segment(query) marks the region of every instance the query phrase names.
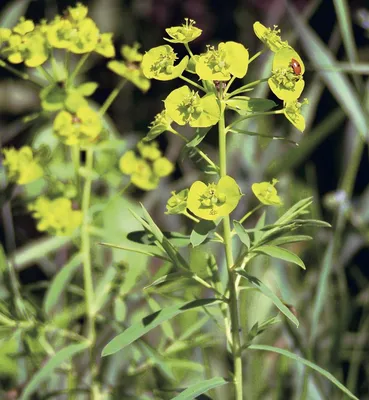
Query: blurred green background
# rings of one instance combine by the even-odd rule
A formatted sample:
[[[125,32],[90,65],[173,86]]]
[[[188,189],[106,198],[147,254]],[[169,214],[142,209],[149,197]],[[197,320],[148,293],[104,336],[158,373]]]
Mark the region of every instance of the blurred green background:
[[[89,6],[90,14],[103,32],[113,32],[117,50],[123,44],[141,43],[141,51],[163,44],[164,29],[182,23],[184,17],[193,18],[204,33],[191,47],[194,53],[203,51],[206,45],[231,40],[242,42],[252,55],[261,49],[261,43],[253,33],[252,24],[258,20],[267,26],[278,25],[282,31],[282,38],[288,40],[304,59],[307,70],[304,77],[306,84],[303,96],[309,98],[309,105],[304,110],[307,126],[304,134],[299,133],[282,116],[273,116],[261,121],[250,122],[250,129],[272,135],[283,135],[298,143],[298,147],[288,143],[234,135],[229,142],[230,174],[236,178],[247,197],[236,213],[237,218],[256,204],[250,192],[251,183],[276,177],[280,180],[279,190],[287,205],[309,195],[314,195],[313,216],[332,223],[332,230],[312,231],[313,241],[294,248],[305,261],[307,271],[291,270],[276,262],[265,269],[265,262],[253,266],[254,275],[262,276],[295,308],[302,325],[297,331],[287,325],[269,335],[264,341],[282,346],[287,344],[328,370],[343,382],[361,399],[369,399],[369,252],[369,164],[368,160],[369,60],[369,17],[365,20],[365,7],[369,13],[369,1],[350,0],[346,9],[341,1],[224,0],[96,0],[83,2]],[[41,130],[47,129],[47,121],[39,120],[25,124],[21,118],[39,110],[39,99],[35,89],[4,70],[0,70],[0,134],[2,146],[20,146],[38,138]],[[132,147],[147,131],[147,126],[162,108],[162,101],[178,82],[153,82],[150,91],[144,95],[132,86],[127,86],[110,109],[109,116],[119,137],[125,140],[126,147]],[[197,165],[182,160],[181,143],[173,136],[161,135],[160,145],[167,157],[176,163],[175,175],[163,182],[159,191],[147,192],[131,189],[127,197],[142,201],[163,230],[185,230],[181,218],[164,215],[165,205],[171,190],[184,188],[198,177]],[[255,354],[248,360],[247,381],[252,383],[251,399],[299,399],[303,370],[293,373],[290,365],[279,359]],[[20,267],[20,279],[24,286],[48,281],[66,258],[62,251],[50,258],[46,253],[31,257]],[[37,21],[43,18],[51,19],[69,5],[75,5],[73,1],[36,0],[32,1],[1,1],[0,16],[12,5],[24,6],[26,16]],[[105,67],[106,60],[93,55],[86,64],[86,79],[99,82],[99,88],[92,99],[101,104],[118,82],[118,78]],[[17,200],[12,203],[17,248],[22,249],[40,236],[22,201]],[[105,215],[109,225],[119,221],[115,230],[111,227],[110,238],[119,244],[118,236],[128,228],[119,226],[129,218],[125,208],[118,204]],[[342,395],[323,383],[310,380],[309,398],[344,399]],[[269,315],[269,308],[250,294],[244,296],[248,306],[248,327],[262,314]],[[265,54],[252,65],[246,78],[249,82],[267,76],[271,55]],[[202,145],[210,156],[216,154],[217,136],[209,134]],[[278,102],[265,83],[257,87],[257,97],[266,96]],[[3,220],[0,230],[0,239],[6,244],[7,238],[6,225]],[[153,274],[159,266],[153,259],[148,265]],[[2,383],[7,386],[6,373]],[[136,283],[140,289],[145,283]]]

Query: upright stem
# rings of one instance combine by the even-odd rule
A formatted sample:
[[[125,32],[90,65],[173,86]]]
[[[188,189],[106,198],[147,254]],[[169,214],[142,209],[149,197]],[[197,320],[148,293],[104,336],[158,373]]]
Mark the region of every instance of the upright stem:
[[[240,339],[238,309],[238,301],[234,275],[232,269],[234,263],[232,249],[232,242],[229,216],[223,217],[224,242],[228,274],[229,307],[231,323],[232,347],[234,367],[235,400],[243,400],[242,373],[241,343]],[[226,132],[225,125],[224,106],[222,105],[221,117],[219,123],[219,152],[220,174],[221,178],[227,175],[226,162]]]
[[[120,92],[124,86],[127,82],[127,80],[126,79],[122,79],[118,84],[116,88],[112,91],[101,107],[99,112],[101,117],[102,116],[103,116],[109,108]]]
[[[87,336],[92,345],[95,341],[95,319],[93,303],[94,301],[94,289],[93,285],[92,272],[90,248],[89,221],[89,213],[91,194],[92,179],[93,155],[93,150],[89,148],[86,152],[86,165],[87,173],[84,184],[82,196],[82,209],[83,217],[81,237],[82,244],[81,245],[81,249],[83,256],[83,275],[84,281],[85,301],[87,321]],[[95,364],[90,353],[90,376],[93,377],[93,372],[95,368]],[[91,386],[93,383],[93,379],[91,379]],[[93,348],[91,344],[91,352]]]

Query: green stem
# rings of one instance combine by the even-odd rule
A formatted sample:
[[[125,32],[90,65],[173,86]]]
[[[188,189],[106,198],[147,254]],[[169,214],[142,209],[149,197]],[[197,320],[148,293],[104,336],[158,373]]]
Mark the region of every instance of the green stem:
[[[69,84],[73,84],[73,82],[76,77],[85,63],[88,58],[90,54],[91,53],[87,53],[82,56],[73,72],[72,73],[69,78],[68,81]]]
[[[80,149],[78,145],[75,145],[71,147],[71,154],[74,167],[75,179],[76,186],[78,193],[78,199],[80,199],[80,177],[79,173],[80,165]]]
[[[191,58],[195,57],[194,56],[188,44],[189,43],[184,43],[184,45],[188,52]]]
[[[37,67],[37,70],[43,75],[46,80],[53,84],[55,81],[54,79],[46,69],[41,65],[42,66]]]
[[[70,72],[70,68],[71,54],[69,51],[66,51],[65,54],[64,66],[65,72],[65,80],[67,80]]]
[[[1,60],[0,61],[0,66],[13,74],[24,80],[27,80],[33,83],[39,87],[43,87],[43,85],[39,82],[30,77],[29,74],[22,72],[19,71],[8,64],[5,61]]]
[[[274,115],[283,114],[283,110],[277,110],[275,111],[263,112],[250,114],[237,119],[233,122],[226,128],[226,132],[227,132],[233,128],[236,125],[244,120],[256,117],[260,117],[270,115]]]
[[[258,210],[262,207],[263,207],[263,204],[260,204],[258,205],[253,209],[244,215],[239,222],[241,224],[252,215],[252,214]]]
[[[232,242],[229,215],[223,218],[223,234],[226,258],[228,273],[229,306],[231,323],[232,346],[232,350],[234,366],[234,374],[235,396],[236,400],[243,400],[242,372],[241,343],[239,329],[240,327],[238,313],[238,301],[234,275],[232,268],[234,263],[232,249]],[[219,128],[219,151],[220,173],[221,178],[227,175],[226,158],[227,151],[226,146],[226,138],[225,117],[224,113],[225,107],[222,103],[222,108],[221,115],[218,126]]]
[[[51,52],[51,63],[54,79],[54,81],[59,81],[58,67],[56,59],[54,53],[53,49]]]
[[[197,147],[193,147],[202,158],[215,170],[219,172],[219,168],[204,152]],[[171,131],[171,132],[178,136],[187,143],[189,143],[189,140],[184,136],[178,132],[174,130]]]
[[[95,330],[94,299],[94,291],[92,273],[90,246],[89,223],[89,212],[91,195],[92,177],[91,173],[93,166],[93,157],[94,159],[93,149],[88,148],[86,152],[86,162],[85,166],[87,170],[87,174],[85,179],[82,196],[82,207],[83,219],[81,231],[81,252],[83,256],[83,273],[85,297],[85,302],[87,322],[87,337],[91,343],[90,352],[90,376],[91,380],[89,384],[93,384],[93,378],[95,369],[95,365],[92,353],[96,337]]]
[[[252,56],[249,60],[248,64],[252,63],[252,62],[262,54],[263,54],[265,50],[262,50],[258,52]]]
[[[228,94],[227,98],[229,98],[241,93],[245,92],[248,89],[259,84],[260,83],[268,81],[269,78],[263,78],[249,83],[237,89],[229,94]]]
[[[233,76],[232,77],[228,82],[226,87],[223,93],[223,97],[225,97],[227,93],[230,88],[230,87],[236,78],[237,77]]]
[[[117,86],[110,94],[101,107],[99,112],[101,117],[102,116],[103,116],[109,108],[116,98],[120,92],[127,82],[127,80],[126,79],[122,79]]]
[[[200,85],[188,78],[182,75],[180,76],[179,77],[179,78],[192,85],[193,86],[206,93],[206,90]]]
[[[188,213],[186,209],[185,211],[181,213],[184,215],[195,222],[198,223],[201,221],[197,218]]]

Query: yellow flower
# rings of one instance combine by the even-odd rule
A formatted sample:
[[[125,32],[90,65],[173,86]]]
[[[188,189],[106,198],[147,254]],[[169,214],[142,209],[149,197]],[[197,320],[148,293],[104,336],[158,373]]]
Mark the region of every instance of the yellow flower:
[[[267,182],[255,183],[252,186],[252,190],[253,192],[260,202],[266,205],[273,205],[278,206],[283,205],[283,203],[279,196],[278,196],[276,188],[274,187],[278,180],[273,178],[272,183]]]
[[[38,220],[37,225],[37,229],[42,232],[46,231],[53,235],[62,236],[68,236],[72,234],[74,230],[80,226],[82,222],[82,212],[78,210],[73,210],[71,200],[67,198],[62,197],[52,200],[42,196],[29,206],[29,208],[34,218]]]
[[[3,150],[4,158],[3,164],[7,168],[9,180],[15,182],[20,185],[27,184],[32,182],[38,179],[43,176],[43,170],[38,161],[34,159],[33,150],[28,146],[24,146],[18,150],[11,148]]]

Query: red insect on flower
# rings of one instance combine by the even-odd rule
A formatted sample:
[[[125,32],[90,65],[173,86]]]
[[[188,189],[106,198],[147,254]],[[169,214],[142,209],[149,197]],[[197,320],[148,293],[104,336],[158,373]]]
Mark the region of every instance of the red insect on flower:
[[[290,67],[291,66],[293,70],[296,75],[301,75],[302,69],[300,64],[296,59],[292,58],[290,63]]]

